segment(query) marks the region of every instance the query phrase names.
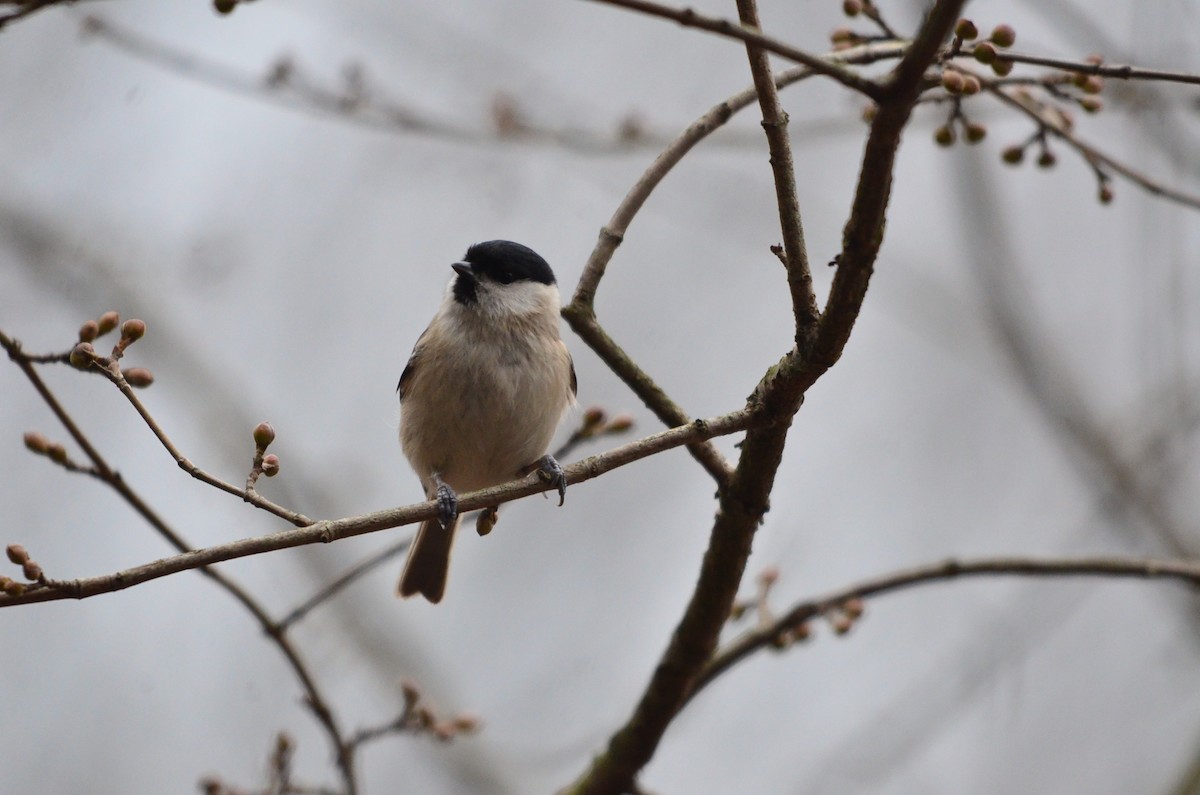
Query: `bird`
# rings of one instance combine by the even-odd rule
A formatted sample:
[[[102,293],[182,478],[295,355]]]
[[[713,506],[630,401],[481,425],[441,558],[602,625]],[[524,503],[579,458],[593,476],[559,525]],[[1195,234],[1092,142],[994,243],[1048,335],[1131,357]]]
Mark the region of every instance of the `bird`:
[[[400,417],[399,436],[403,453],[420,479],[426,498],[438,502],[438,516],[421,523],[409,551],[397,591],[402,598],[419,594],[433,604],[444,597],[453,539],[462,518],[458,515],[457,494],[496,485],[536,471],[557,489],[562,506],[567,482],[562,466],[546,451],[563,416],[575,402],[578,387],[573,361],[559,331],[560,298],[554,274],[546,260],[528,247],[505,239],[471,244],[462,259],[451,264],[453,272],[435,316],[418,339],[399,380]],[[497,506],[488,506],[477,525],[481,535],[489,531],[497,518]]]

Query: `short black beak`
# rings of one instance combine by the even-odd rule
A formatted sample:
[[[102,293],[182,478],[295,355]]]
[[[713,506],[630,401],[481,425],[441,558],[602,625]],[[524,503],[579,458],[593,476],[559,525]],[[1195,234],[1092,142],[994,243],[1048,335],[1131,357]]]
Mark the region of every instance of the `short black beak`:
[[[472,265],[469,262],[462,261],[458,262],[452,263],[451,267],[455,272],[464,277],[474,280],[475,278],[475,273]]]

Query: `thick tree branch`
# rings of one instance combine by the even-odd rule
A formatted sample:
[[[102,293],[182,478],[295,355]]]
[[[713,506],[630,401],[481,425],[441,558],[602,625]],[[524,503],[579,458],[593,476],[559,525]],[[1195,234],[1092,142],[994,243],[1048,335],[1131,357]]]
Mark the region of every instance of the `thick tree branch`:
[[[817,356],[794,349],[766,374],[751,400],[752,408],[765,422],[748,430],[737,467],[727,486],[719,492],[719,506],[698,580],[687,608],[631,717],[568,791],[576,795],[609,795],[629,791],[639,770],[652,758],[668,725],[684,704],[688,691],[716,648],[719,633],[729,615],[751,548],[753,537],[766,512],[791,422],[805,391],[839,356],[858,312],[881,239],[896,145],[916,100],[923,74],[956,20],[964,0],[942,0],[935,5],[910,49],[894,72],[871,130],[851,220],[845,235],[858,288],[843,291],[830,300],[838,333],[822,332],[826,318],[818,329]],[[894,151],[881,151],[886,142]]]

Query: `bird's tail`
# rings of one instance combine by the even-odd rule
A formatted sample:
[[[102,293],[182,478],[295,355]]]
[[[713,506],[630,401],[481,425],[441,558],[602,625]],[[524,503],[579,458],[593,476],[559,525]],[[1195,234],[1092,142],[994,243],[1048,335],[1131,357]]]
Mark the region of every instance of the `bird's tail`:
[[[399,583],[398,592],[401,597],[408,597],[419,593],[432,603],[440,602],[445,592],[452,542],[462,517],[457,517],[449,527],[443,528],[435,518],[422,523],[411,546]]]

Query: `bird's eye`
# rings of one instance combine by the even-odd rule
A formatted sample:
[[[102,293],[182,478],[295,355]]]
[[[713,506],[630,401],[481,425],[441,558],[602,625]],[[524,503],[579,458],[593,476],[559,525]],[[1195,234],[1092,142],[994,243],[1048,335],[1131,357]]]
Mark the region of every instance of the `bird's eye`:
[[[504,270],[506,271],[500,271],[496,276],[497,281],[503,284],[509,284],[515,280],[515,275],[510,271]]]

